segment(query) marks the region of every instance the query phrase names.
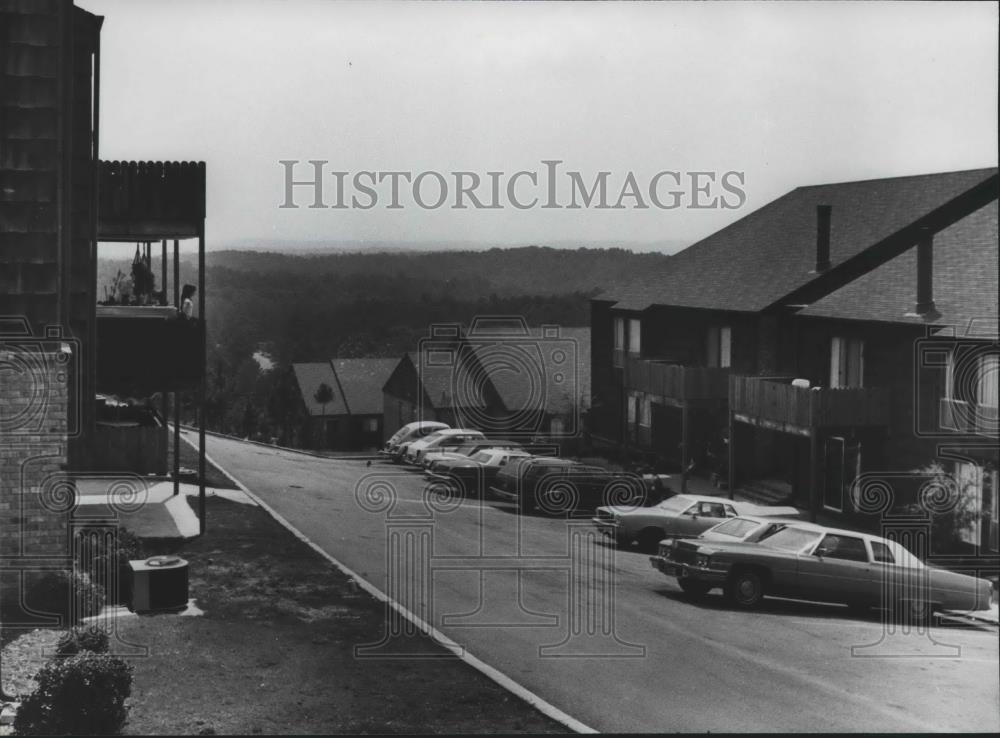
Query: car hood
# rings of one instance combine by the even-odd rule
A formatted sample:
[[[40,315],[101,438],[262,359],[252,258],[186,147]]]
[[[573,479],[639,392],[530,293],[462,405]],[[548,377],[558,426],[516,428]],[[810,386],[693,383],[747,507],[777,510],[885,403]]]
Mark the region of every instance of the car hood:
[[[625,505],[619,505],[615,506],[602,506],[597,508],[598,515],[603,512],[613,515],[625,515],[639,513],[644,514],[661,515],[664,517],[675,517],[677,514],[653,507],[644,507]]]

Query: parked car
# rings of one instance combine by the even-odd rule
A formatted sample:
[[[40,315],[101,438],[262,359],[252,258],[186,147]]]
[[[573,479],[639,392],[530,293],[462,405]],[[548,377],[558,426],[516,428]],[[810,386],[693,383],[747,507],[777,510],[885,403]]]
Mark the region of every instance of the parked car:
[[[605,506],[598,509],[593,521],[596,526],[604,535],[613,539],[619,546],[627,547],[637,542],[644,550],[654,551],[659,541],[667,537],[694,537],[728,518],[734,518],[741,515],[754,515],[762,517],[784,517],[797,518],[801,515],[796,508],[784,506],[763,506],[716,497],[687,494],[678,494],[649,507],[624,506]]]
[[[404,425],[389,438],[384,446],[378,453],[382,456],[388,457],[398,463],[401,459],[397,452],[401,445],[416,439],[424,437],[440,430],[449,428],[447,424],[435,421],[416,421]]]
[[[449,448],[453,448],[474,440],[485,439],[484,433],[472,429],[450,428],[439,431],[407,445],[404,455],[404,461],[412,465],[419,465],[422,458],[428,451]]]
[[[692,595],[702,595],[714,588],[721,587],[727,600],[735,607],[749,609],[758,606],[764,597],[772,595],[827,602],[843,603],[857,608],[884,607],[916,619],[926,619],[937,609],[969,611],[989,608],[992,584],[986,580],[926,565],[899,543],[874,535],[799,522],[795,522],[755,543],[722,541],[675,540],[650,558],[653,567],[670,577],[676,577],[681,588]]]
[[[615,472],[565,459],[535,456],[525,459],[516,464],[510,464],[500,469],[489,489],[497,498],[518,503],[521,511],[576,515],[592,510],[600,504],[612,501],[626,504],[635,503],[644,498],[644,486],[639,476],[624,472]]]
[[[476,496],[494,482],[496,476],[503,467],[516,460],[531,458],[530,454],[522,449],[512,448],[488,448],[482,449],[467,457],[447,458],[436,461],[433,466],[425,471],[425,476],[428,480],[442,482],[468,496]]]
[[[466,459],[482,450],[491,449],[523,449],[522,444],[512,441],[485,438],[466,442],[454,447],[448,446],[429,451],[422,457],[421,465],[425,470],[431,469],[439,462],[443,460]]]

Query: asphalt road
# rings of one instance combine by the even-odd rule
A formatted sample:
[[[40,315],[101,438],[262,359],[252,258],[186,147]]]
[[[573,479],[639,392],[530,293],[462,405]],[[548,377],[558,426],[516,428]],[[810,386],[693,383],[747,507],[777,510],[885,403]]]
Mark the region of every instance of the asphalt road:
[[[1000,676],[997,628],[988,626],[934,626],[928,631],[888,632],[879,615],[858,617],[837,606],[772,599],[758,613],[729,611],[716,593],[697,604],[686,599],[673,582],[652,569],[645,554],[591,544],[591,527],[557,519],[520,516],[502,502],[428,500],[421,476],[386,463],[325,459],[209,436],[208,455],[322,548],[481,658],[578,720],[603,732],[734,731],[990,731],[1000,731]],[[390,633],[364,655],[394,657],[405,654],[405,640]]]

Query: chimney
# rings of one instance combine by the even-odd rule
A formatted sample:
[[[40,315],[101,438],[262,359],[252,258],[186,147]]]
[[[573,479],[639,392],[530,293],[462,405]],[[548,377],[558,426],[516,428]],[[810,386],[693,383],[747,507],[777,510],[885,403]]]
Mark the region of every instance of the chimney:
[[[915,312],[920,315],[935,311],[935,303],[933,297],[933,234],[926,234],[921,237],[917,245],[917,292]]]
[[[832,207],[829,205],[817,205],[817,212],[816,260],[815,270],[818,274],[830,268],[830,235],[831,213]]]

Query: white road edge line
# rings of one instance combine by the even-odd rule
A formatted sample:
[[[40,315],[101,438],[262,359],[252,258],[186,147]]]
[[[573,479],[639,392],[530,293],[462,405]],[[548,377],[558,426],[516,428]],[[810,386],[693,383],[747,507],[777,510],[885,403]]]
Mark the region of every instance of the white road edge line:
[[[474,656],[465,648],[386,595],[380,590],[320,547],[216,462],[206,453],[204,457],[280,524],[322,556],[344,574],[353,579],[359,587],[378,600],[385,603],[464,662],[548,717],[577,733],[591,734],[597,731],[562,711],[505,674]],[[190,445],[195,446],[189,439],[184,438]]]

